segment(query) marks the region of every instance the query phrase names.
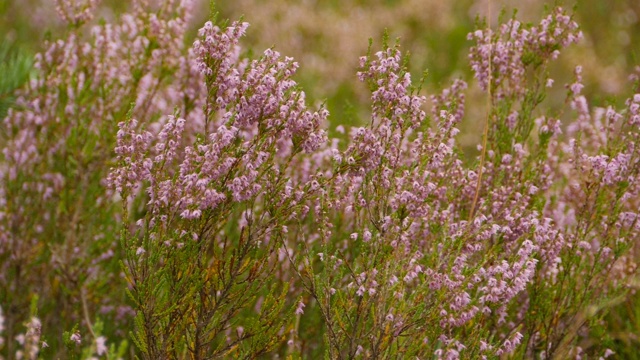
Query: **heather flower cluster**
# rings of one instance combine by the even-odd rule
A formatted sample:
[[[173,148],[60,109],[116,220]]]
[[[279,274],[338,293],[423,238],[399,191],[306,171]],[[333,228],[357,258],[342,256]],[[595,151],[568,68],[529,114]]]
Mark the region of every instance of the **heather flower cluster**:
[[[582,38],[582,34],[578,29],[578,24],[560,8],[555,8],[553,13],[541,20],[539,25],[532,27],[526,27],[518,20],[512,19],[501,25],[496,33],[489,29],[484,30],[480,29],[468,35],[468,39],[478,42],[476,46],[472,47],[470,55],[471,67],[480,86],[484,90],[491,88],[497,98],[524,93],[526,89],[524,78],[527,74],[526,68],[530,66],[535,68],[557,58],[560,53],[560,49],[578,41]],[[552,85],[554,81],[547,81],[548,86]]]
[[[469,34],[471,68],[481,89],[487,93],[487,109],[467,109],[466,96],[470,84],[459,78],[429,97],[412,78],[400,47],[384,41],[381,49],[360,58],[357,78],[371,90],[369,118],[351,127],[331,117],[323,105],[311,105],[295,78],[299,64],[270,47],[252,58],[239,45],[249,26],[245,22],[205,23],[190,46],[186,41],[191,2],[166,0],[156,8],[140,0],[114,24],[89,25],[96,2],[58,1],[59,14],[70,25],[67,39],[51,42],[36,59],[35,74],[3,121],[0,190],[0,358],[137,358],[148,359],[287,357],[344,359],[415,358],[459,359],[606,357],[614,355],[604,318],[618,300],[632,296],[640,236],[640,94],[631,94],[622,107],[593,107],[585,95],[581,67],[576,67],[574,82],[566,85],[566,110],[557,114],[545,108],[544,96],[554,82],[547,71],[563,49],[582,38],[577,24],[565,10],[557,7],[537,25],[525,25],[512,17],[496,31],[484,27]],[[465,154],[458,141],[468,112],[486,111],[485,131],[477,153]]]
[[[0,301],[4,309],[8,332],[4,348],[4,354],[13,354],[20,343],[15,338],[30,313],[30,303],[37,301],[42,329],[70,330],[73,324],[83,323],[85,328],[94,321],[88,317],[99,316],[116,328],[128,323],[132,309],[123,290],[103,291],[114,284],[125,285],[119,265],[121,253],[118,249],[119,208],[103,181],[109,171],[118,122],[129,112],[158,120],[175,107],[184,108],[175,98],[184,99],[175,89],[180,83],[167,82],[168,75],[175,71],[184,48],[182,40],[190,12],[188,3],[166,2],[154,13],[140,1],[131,13],[123,15],[118,22],[82,27],[76,20],[90,13],[93,1],[81,6],[77,2],[62,1],[58,4],[65,20],[75,19],[66,38],[46,42],[43,52],[35,56],[34,76],[16,95],[15,106],[9,110],[2,123],[2,162],[0,176]],[[62,337],[47,340],[51,348],[64,349]]]

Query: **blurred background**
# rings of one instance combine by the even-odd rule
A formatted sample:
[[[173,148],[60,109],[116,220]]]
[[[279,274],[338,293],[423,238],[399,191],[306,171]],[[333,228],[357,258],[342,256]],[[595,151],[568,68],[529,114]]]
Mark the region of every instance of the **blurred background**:
[[[297,78],[311,99],[326,103],[334,118],[349,123],[359,107],[366,106],[368,94],[363,87],[358,86],[355,75],[359,56],[366,54],[369,38],[374,40],[374,50],[378,48],[385,29],[392,40],[398,38],[403,50],[411,54],[410,69],[416,81],[427,70],[426,92],[431,93],[447,86],[456,78],[461,78],[471,83],[469,98],[472,104],[477,91],[467,61],[468,49],[472,44],[465,37],[473,29],[478,18],[488,17],[494,27],[501,17],[509,18],[517,6],[517,17],[524,22],[538,22],[548,8],[557,5],[572,8],[585,36],[581,43],[564,52],[552,71],[557,90],[562,91],[564,83],[570,79],[575,65],[580,64],[584,67],[586,94],[598,88],[597,102],[605,102],[624,94],[628,84],[628,76],[640,62],[640,0],[583,0],[575,2],[532,0],[461,0],[453,1],[431,0],[229,0],[214,2],[215,11],[219,13],[218,19],[243,19],[251,24],[243,44],[245,49],[258,54],[270,46],[285,55],[294,57],[301,65]],[[0,32],[5,40],[30,53],[41,51],[44,37],[56,38],[65,32],[55,12],[55,0],[0,0]],[[130,0],[102,0],[96,19],[112,20],[132,5]],[[196,0],[196,15],[192,20],[192,36],[209,16],[210,0]],[[462,143],[475,141],[471,137]],[[561,101],[563,97],[550,96]]]
[[[387,30],[392,40],[399,39],[402,49],[411,55],[409,66],[415,82],[428,70],[425,87],[426,94],[432,94],[449,85],[454,78],[462,78],[470,84],[467,98],[470,109],[483,109],[484,99],[475,83],[467,61],[468,49],[473,44],[465,38],[474,29],[477,19],[487,17],[494,27],[501,18],[510,18],[517,6],[517,17],[524,22],[539,22],[546,9],[558,5],[573,9],[576,19],[581,26],[585,36],[579,45],[570,47],[551,68],[551,75],[556,80],[546,104],[547,108],[553,109],[561,107],[565,98],[563,85],[571,80],[574,67],[579,64],[584,68],[585,92],[595,106],[623,102],[630,89],[628,77],[640,62],[640,0],[584,0],[573,2],[534,0],[461,0],[453,1],[431,0],[230,0],[213,2],[219,19],[243,19],[251,24],[243,45],[248,52],[259,54],[270,46],[285,55],[294,57],[301,65],[297,78],[310,99],[326,105],[331,112],[333,125],[358,123],[367,116],[368,92],[356,79],[358,57],[366,54],[370,38],[374,40],[374,51],[379,48],[383,33]],[[65,32],[56,14],[54,0],[0,0],[0,32],[5,40],[32,54],[41,51],[44,37],[56,38]],[[459,142],[472,152],[480,137],[484,111],[468,111]],[[101,0],[96,19],[112,20],[132,5],[130,0]],[[193,37],[209,15],[210,0],[195,0],[195,15],[191,23]]]

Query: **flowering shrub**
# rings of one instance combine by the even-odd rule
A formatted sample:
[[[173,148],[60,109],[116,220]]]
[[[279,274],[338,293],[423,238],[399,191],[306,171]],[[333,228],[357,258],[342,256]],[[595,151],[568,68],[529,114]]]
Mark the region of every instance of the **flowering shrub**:
[[[460,79],[428,99],[413,82],[399,47],[385,40],[381,50],[360,58],[358,77],[371,91],[370,119],[356,127],[335,126],[336,138],[328,137],[329,113],[323,106],[311,106],[294,79],[298,63],[270,48],[254,59],[242,53],[239,43],[249,24],[237,21],[219,27],[207,21],[192,46],[184,46],[191,2],[166,0],[156,9],[140,1],[115,24],[102,23],[83,33],[96,2],[59,4],[61,18],[71,24],[68,38],[50,43],[35,62],[35,75],[18,93],[4,120],[2,171],[0,179],[0,283],[0,356],[33,359],[38,357],[175,359],[286,357],[299,358],[558,358],[613,355],[604,315],[630,291],[636,271],[640,190],[640,94],[632,94],[622,109],[592,107],[582,94],[582,69],[576,66],[574,83],[567,85],[566,109],[556,114],[544,107],[545,94],[554,84],[548,69],[564,48],[581,39],[577,23],[558,7],[536,25],[525,25],[513,17],[495,31],[482,24],[469,36],[471,68],[487,99],[486,121],[478,156],[466,157],[456,141],[464,114],[467,83]]]

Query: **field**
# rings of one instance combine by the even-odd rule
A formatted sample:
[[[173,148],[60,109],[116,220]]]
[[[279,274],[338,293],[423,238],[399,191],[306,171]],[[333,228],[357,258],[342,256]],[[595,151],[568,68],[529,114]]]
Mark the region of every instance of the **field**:
[[[640,359],[640,277],[640,5],[635,1],[590,0],[549,4],[539,1],[329,0],[325,1],[83,0],[0,0],[0,165],[0,359],[570,359]]]

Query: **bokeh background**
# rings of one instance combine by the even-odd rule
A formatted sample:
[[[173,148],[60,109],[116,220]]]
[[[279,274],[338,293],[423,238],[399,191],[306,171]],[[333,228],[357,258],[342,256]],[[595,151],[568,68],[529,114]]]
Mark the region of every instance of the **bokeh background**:
[[[368,109],[368,92],[356,79],[358,58],[366,53],[371,38],[374,51],[378,48],[384,32],[392,39],[397,38],[403,50],[411,54],[409,68],[415,80],[419,79],[424,71],[428,72],[424,86],[425,96],[448,86],[455,78],[461,78],[469,83],[467,112],[459,140],[472,157],[481,135],[485,113],[484,96],[475,83],[467,61],[468,50],[472,45],[466,35],[474,30],[477,20],[486,17],[494,28],[501,18],[512,17],[517,6],[517,17],[525,22],[538,22],[547,9],[559,4],[574,9],[575,18],[582,28],[584,39],[564,52],[550,71],[556,81],[545,103],[546,109],[559,109],[565,100],[564,85],[571,80],[575,65],[583,65],[586,96],[594,106],[623,103],[632,90],[629,75],[637,71],[640,64],[640,0],[586,0],[574,2],[531,0],[463,0],[457,1],[435,0],[229,0],[214,2],[218,20],[241,18],[251,24],[243,45],[248,53],[259,54],[266,48],[273,48],[285,55],[294,57],[301,64],[297,79],[312,101],[325,104],[331,112],[330,132],[339,124],[356,124],[365,120]],[[15,49],[31,56],[42,50],[45,39],[54,39],[65,34],[65,28],[56,16],[55,0],[0,0],[0,36]],[[640,300],[636,294],[621,301],[610,314],[611,332],[620,344],[616,350],[621,358],[638,358],[640,327]],[[95,21],[109,21],[128,9],[132,2],[124,0],[102,0]],[[196,11],[191,23],[193,38],[201,24],[211,16],[209,0],[196,0]]]
[[[383,34],[386,30],[391,39],[398,39],[404,51],[411,54],[410,69],[417,81],[426,69],[425,93],[429,94],[447,86],[454,78],[461,78],[470,83],[468,98],[469,107],[480,110],[485,102],[478,88],[473,82],[467,60],[468,50],[472,44],[465,37],[474,29],[478,19],[487,18],[494,27],[501,18],[511,17],[517,8],[517,17],[524,22],[538,22],[548,8],[559,4],[572,10],[585,35],[581,43],[564,52],[551,71],[556,82],[548,97],[546,107],[552,109],[561,107],[565,98],[563,85],[570,81],[575,66],[579,64],[584,67],[585,92],[595,105],[621,103],[629,90],[628,77],[640,63],[640,0],[591,0],[569,1],[520,0],[228,0],[213,2],[219,19],[243,19],[251,24],[243,45],[250,52],[257,54],[270,47],[298,60],[301,65],[297,78],[311,100],[324,103],[332,114],[333,125],[358,123],[366,116],[368,91],[356,81],[358,57],[366,54],[370,38],[378,48]],[[45,37],[55,38],[65,31],[55,12],[55,0],[0,0],[0,32],[10,42],[31,53],[40,51]],[[465,128],[459,140],[468,153],[472,153],[480,137],[484,111],[469,111],[463,123]],[[132,5],[129,0],[102,0],[96,18],[109,21]],[[210,0],[194,0],[196,11],[191,23],[193,36],[210,15]]]
[[[447,84],[452,78],[461,77],[468,81],[471,76],[466,59],[470,43],[465,36],[474,29],[477,18],[487,17],[494,26],[501,17],[510,17],[517,7],[517,17],[526,22],[537,22],[548,8],[558,4],[574,9],[575,16],[585,35],[584,40],[563,55],[556,69],[558,73],[571,72],[576,63],[584,66],[587,86],[597,88],[600,95],[620,95],[624,90],[627,76],[639,62],[640,36],[640,0],[582,0],[578,2],[533,0],[459,0],[453,1],[431,0],[228,0],[213,2],[219,19],[243,19],[252,24],[243,45],[257,54],[272,46],[283,54],[296,58],[302,64],[298,79],[312,99],[327,100],[332,110],[340,110],[343,101],[367,101],[353,86],[358,57],[366,53],[369,39],[378,44],[386,29],[392,39],[399,38],[403,49],[411,53],[410,67],[415,76],[420,76],[423,70],[428,70],[427,89],[435,89]],[[55,12],[55,0],[0,0],[0,33],[7,40],[30,52],[41,50],[43,39],[61,34],[64,29]],[[102,0],[97,18],[108,20],[127,10],[131,2],[127,0]],[[197,10],[192,22],[194,36],[197,29],[209,16],[210,0],[195,0]]]

